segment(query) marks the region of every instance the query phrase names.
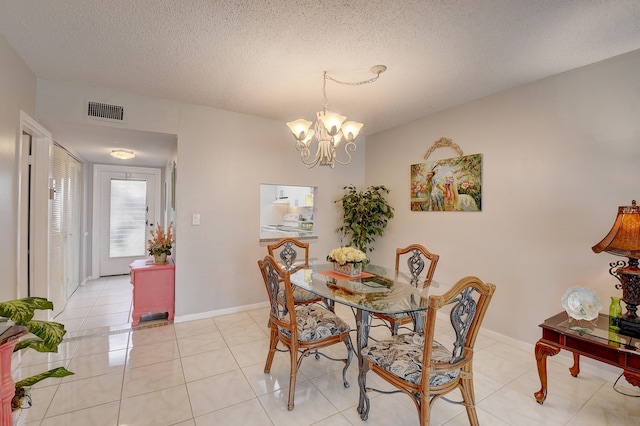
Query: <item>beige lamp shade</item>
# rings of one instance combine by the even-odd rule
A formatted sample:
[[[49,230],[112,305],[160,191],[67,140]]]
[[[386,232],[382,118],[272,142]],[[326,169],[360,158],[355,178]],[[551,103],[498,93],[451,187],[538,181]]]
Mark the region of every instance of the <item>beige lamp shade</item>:
[[[309,129],[313,123],[303,119],[298,119],[298,120],[291,122],[286,123],[290,129],[296,140],[301,141],[307,138]]]
[[[595,253],[599,253],[603,251],[615,255],[637,259],[640,259],[640,209],[637,205],[634,199],[631,206],[619,206],[618,213],[612,228],[602,241],[591,248]]]
[[[344,121],[348,118],[339,114],[327,111],[320,115],[319,117],[327,131],[330,136],[334,136],[338,134]]]
[[[348,121],[343,125],[341,130],[346,141],[353,141],[357,138],[360,131],[365,124],[352,121]]]

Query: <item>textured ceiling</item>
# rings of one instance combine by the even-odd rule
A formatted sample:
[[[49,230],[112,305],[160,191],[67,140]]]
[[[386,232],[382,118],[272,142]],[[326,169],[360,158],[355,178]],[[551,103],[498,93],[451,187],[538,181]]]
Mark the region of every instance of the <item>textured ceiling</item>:
[[[322,72],[326,70],[339,80],[356,81],[371,78],[370,67],[379,63],[389,67],[374,84],[347,87],[330,82],[326,83],[330,109],[365,123],[364,134],[372,134],[461,103],[640,48],[640,0],[553,0],[263,0],[0,0],[0,31],[39,78],[118,90],[289,121],[301,117],[312,119],[322,105]]]

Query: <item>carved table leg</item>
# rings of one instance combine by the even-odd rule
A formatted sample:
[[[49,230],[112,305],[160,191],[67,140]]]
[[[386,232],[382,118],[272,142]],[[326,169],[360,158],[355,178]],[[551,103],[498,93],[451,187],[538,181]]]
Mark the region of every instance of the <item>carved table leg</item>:
[[[536,344],[535,349],[535,353],[539,377],[541,384],[541,389],[537,392],[533,393],[537,402],[541,404],[545,401],[547,393],[547,375],[546,360],[547,356],[552,356],[558,354],[560,350],[560,348],[545,342],[541,339]]]
[[[573,355],[574,364],[573,365],[569,370],[571,374],[573,377],[577,377],[580,372],[579,361],[579,354],[578,354],[574,352]]]
[[[634,386],[639,387],[640,387],[640,376],[634,373],[628,371],[624,371],[623,374],[628,383]]]
[[[361,354],[361,350],[367,345],[370,325],[369,322],[369,312],[358,309],[356,314],[357,332],[357,346],[358,368],[359,398],[359,402],[357,410],[363,422],[367,420],[370,406],[369,398],[366,392],[366,380],[367,366]]]

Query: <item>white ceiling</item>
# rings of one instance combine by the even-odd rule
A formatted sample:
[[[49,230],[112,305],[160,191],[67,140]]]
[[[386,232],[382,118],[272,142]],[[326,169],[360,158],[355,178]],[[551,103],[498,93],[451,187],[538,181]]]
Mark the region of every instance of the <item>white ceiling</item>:
[[[365,123],[364,134],[373,134],[429,114],[494,93],[640,48],[640,0],[237,0],[0,0],[0,31],[39,78],[117,90],[289,121],[302,117],[312,120],[322,105],[322,74],[324,70],[342,81],[360,81],[374,76],[368,70],[378,63],[389,67],[377,82],[357,87],[326,83],[330,109]],[[91,161],[88,144],[73,147]]]

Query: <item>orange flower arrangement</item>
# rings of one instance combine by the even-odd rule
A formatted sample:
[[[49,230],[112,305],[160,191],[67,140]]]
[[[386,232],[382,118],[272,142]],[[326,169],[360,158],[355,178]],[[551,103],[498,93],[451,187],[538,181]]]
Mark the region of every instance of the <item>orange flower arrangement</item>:
[[[169,225],[166,234],[162,226],[158,225],[156,229],[151,231],[150,232],[153,238],[148,240],[148,246],[147,248],[150,255],[159,255],[165,253],[168,255],[171,255],[172,246],[175,242],[174,238],[171,232],[173,221]]]

